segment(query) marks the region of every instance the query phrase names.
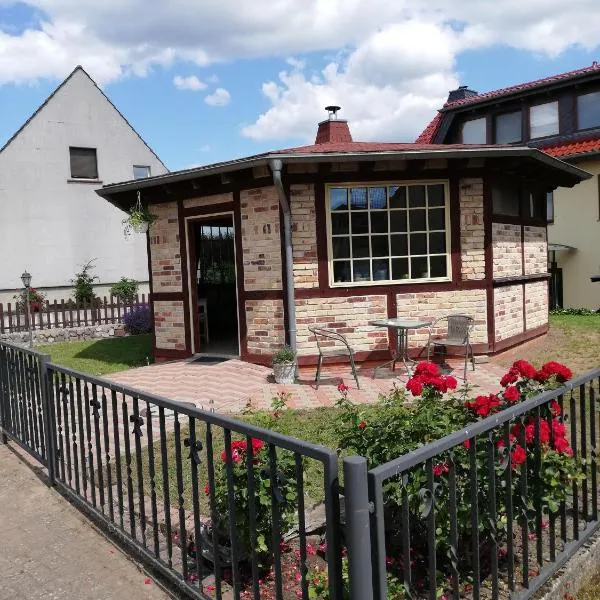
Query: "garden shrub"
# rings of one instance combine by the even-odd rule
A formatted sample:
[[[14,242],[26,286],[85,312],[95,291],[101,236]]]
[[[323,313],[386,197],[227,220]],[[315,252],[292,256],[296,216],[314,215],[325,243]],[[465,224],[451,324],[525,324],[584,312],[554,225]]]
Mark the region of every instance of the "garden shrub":
[[[427,520],[431,510],[435,509],[437,567],[440,573],[450,574],[453,563],[464,576],[469,574],[472,564],[471,547],[472,529],[471,486],[471,460],[477,465],[478,528],[481,552],[486,555],[496,542],[501,547],[507,540],[506,491],[502,489],[507,469],[511,469],[514,527],[533,527],[535,512],[556,513],[570,492],[572,481],[585,477],[580,461],[575,457],[569,443],[559,403],[551,402],[514,420],[507,433],[500,427],[437,456],[428,464],[422,464],[385,482],[383,490],[386,515],[386,548],[396,559],[388,558],[389,577],[400,576],[403,561],[399,536],[403,497],[408,499],[412,569],[417,596],[427,587]],[[456,388],[456,380],[440,375],[437,366],[430,363],[420,363],[405,387],[415,400],[407,404],[407,392],[400,389],[380,398],[375,412],[365,416],[364,408],[351,403],[346,386],[340,385],[342,415],[338,430],[340,447],[365,457],[372,468],[469,425],[548,389],[556,388],[573,376],[567,366],[551,361],[538,370],[525,360],[515,362],[502,379],[500,393],[467,399],[468,387],[443,402],[441,395]],[[458,548],[451,547],[450,474],[455,479],[458,529]],[[539,490],[538,505],[534,504],[534,494],[521,495],[521,479],[527,476],[528,490]],[[490,479],[496,482],[496,504],[490,507]],[[395,590],[393,598],[405,598],[404,592]],[[433,489],[429,481],[429,467],[433,475]],[[494,456],[494,463],[490,467],[489,456]]]
[[[128,311],[123,315],[123,322],[126,332],[134,335],[152,332],[152,318],[150,306],[146,304],[141,304]]]
[[[583,316],[600,315],[600,309],[597,310],[585,308],[558,308],[550,310],[550,315],[564,315]]]
[[[121,279],[111,287],[109,292],[111,296],[116,298],[122,302],[130,303],[134,300],[139,288],[139,284],[136,280],[125,277],[121,277]]]
[[[38,312],[44,305],[45,299],[46,297],[44,293],[30,286],[28,294],[26,289],[24,289],[19,293],[13,296],[16,302],[16,310],[23,311],[27,310],[27,299],[29,299],[32,312]]]
[[[84,302],[91,303],[96,299],[96,297],[93,286],[94,282],[99,280],[98,276],[91,275],[91,272],[95,267],[93,263],[95,259],[92,259],[85,264],[84,264],[79,272],[75,274],[75,278],[71,280],[74,285],[75,291],[74,289],[75,300],[78,305]]]

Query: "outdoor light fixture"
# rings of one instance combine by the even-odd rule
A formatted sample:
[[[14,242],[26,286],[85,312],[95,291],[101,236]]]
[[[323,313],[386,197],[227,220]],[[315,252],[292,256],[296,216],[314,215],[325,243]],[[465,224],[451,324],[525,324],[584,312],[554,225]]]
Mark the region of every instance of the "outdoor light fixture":
[[[21,276],[22,283],[26,291],[25,297],[26,313],[26,319],[29,337],[29,346],[33,349],[33,341],[32,324],[31,313],[30,290],[31,282],[32,278],[31,274],[26,270]]]
[[[25,288],[29,288],[31,284],[32,275],[28,272],[26,270],[21,276],[22,283]]]

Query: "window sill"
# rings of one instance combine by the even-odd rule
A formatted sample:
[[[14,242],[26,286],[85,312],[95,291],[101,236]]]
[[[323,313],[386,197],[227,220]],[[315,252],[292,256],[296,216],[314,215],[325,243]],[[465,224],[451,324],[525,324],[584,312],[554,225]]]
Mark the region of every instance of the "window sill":
[[[439,283],[447,283],[453,280],[449,277],[442,278],[424,278],[414,279],[392,280],[369,281],[359,282],[330,282],[330,288],[352,288],[385,286],[396,285],[418,284]]]
[[[99,185],[103,184],[103,181],[98,179],[75,178],[74,178],[68,178],[66,183],[73,183],[94,184]]]

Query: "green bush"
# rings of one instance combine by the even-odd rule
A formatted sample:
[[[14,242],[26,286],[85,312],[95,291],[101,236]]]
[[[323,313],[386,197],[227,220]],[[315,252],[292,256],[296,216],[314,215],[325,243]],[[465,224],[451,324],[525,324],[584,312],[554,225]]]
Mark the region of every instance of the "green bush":
[[[116,298],[122,302],[132,302],[137,294],[139,287],[139,283],[134,279],[123,276],[121,279],[110,288],[110,295]]]
[[[286,345],[277,351],[273,357],[272,362],[273,364],[277,364],[289,362],[294,362],[296,357],[296,356],[292,348]]]
[[[91,275],[91,272],[95,267],[93,263],[95,259],[92,259],[82,266],[81,271],[75,274],[75,278],[71,280],[75,288],[74,294],[76,303],[80,304],[84,302],[91,303],[96,299],[96,297],[93,286],[94,282],[99,280],[98,276]]]
[[[596,310],[585,308],[560,308],[558,309],[552,309],[550,312],[551,315],[562,315],[585,316],[596,315],[600,314],[600,309]]]

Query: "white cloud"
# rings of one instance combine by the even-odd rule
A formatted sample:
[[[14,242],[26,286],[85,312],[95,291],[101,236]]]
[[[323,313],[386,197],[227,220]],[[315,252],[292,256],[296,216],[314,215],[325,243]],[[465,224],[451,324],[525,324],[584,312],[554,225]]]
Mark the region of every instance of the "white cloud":
[[[176,75],[173,80],[174,85],[177,89],[182,90],[198,91],[206,89],[207,85],[203,82],[195,75],[190,75],[186,76]]]
[[[388,0],[306,0],[300,6],[296,0],[256,0],[251,3],[228,0],[203,0],[201,12],[194,0],[175,0],[153,4],[151,11],[142,0],[106,0],[92,3],[79,0],[22,0],[34,14],[25,30],[0,30],[0,85],[9,82],[30,82],[43,77],[62,78],[80,62],[101,85],[127,76],[144,76],[154,68],[187,62],[204,67],[220,62],[261,57],[288,57],[290,68],[261,87],[270,107],[245,129],[244,134],[260,140],[294,135],[309,139],[313,133],[315,120],[323,117],[323,106],[334,101],[343,106],[343,115],[352,120],[355,137],[400,136],[410,140],[458,80],[455,65],[460,52],[502,45],[554,57],[572,47],[591,50],[599,46],[600,14],[596,0]],[[309,71],[301,57],[312,53],[330,56],[327,66],[320,72]],[[230,100],[223,91],[216,91],[205,98],[207,103],[220,107]]]
[[[227,105],[230,103],[231,97],[230,93],[226,89],[222,88],[217,88],[213,93],[206,96],[204,100],[207,105],[218,107],[222,107]]]

